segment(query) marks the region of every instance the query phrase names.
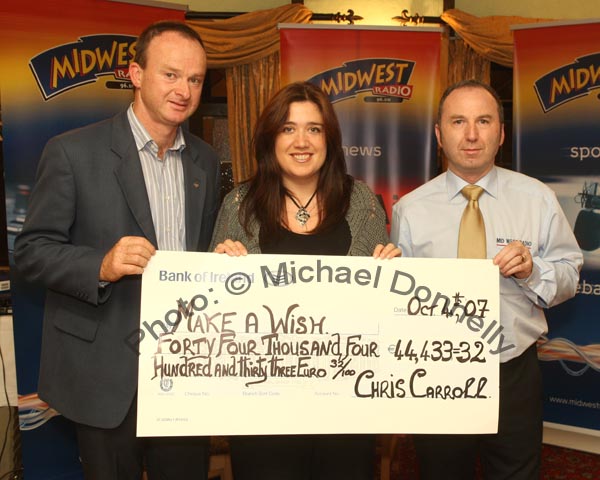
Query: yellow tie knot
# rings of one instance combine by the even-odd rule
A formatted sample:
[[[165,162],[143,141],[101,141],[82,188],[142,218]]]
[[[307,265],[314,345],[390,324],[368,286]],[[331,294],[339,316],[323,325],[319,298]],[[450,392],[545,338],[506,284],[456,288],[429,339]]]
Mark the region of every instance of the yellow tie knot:
[[[466,185],[461,191],[461,192],[465,198],[466,198],[470,201],[477,201],[483,192],[483,188],[479,186],[475,185]]]

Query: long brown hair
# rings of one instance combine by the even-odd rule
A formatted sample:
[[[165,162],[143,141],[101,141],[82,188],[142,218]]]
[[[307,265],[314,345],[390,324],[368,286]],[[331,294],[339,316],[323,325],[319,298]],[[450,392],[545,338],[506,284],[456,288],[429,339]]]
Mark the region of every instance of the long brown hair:
[[[255,128],[252,143],[258,171],[248,182],[249,188],[240,208],[240,221],[247,233],[250,234],[250,223],[252,216],[260,223],[261,238],[273,239],[278,237],[284,212],[286,191],[282,181],[282,171],[275,154],[275,142],[283,126],[288,120],[290,105],[295,102],[303,102],[308,101],[314,103],[322,114],[327,148],[326,159],[319,173],[317,192],[320,203],[320,223],[312,232],[317,233],[326,230],[343,219],[348,210],[353,178],[347,174],[340,127],[333,107],[325,93],[318,87],[308,82],[295,82],[284,87],[275,94],[261,113]]]

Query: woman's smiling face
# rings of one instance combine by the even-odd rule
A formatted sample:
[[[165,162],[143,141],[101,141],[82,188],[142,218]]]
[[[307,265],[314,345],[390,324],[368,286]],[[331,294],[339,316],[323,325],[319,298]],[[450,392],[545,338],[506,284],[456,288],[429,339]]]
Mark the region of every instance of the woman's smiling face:
[[[322,115],[316,104],[309,101],[291,102],[287,120],[276,137],[275,146],[275,154],[282,171],[284,186],[293,183],[311,181],[318,181],[319,174],[327,155],[326,139]]]

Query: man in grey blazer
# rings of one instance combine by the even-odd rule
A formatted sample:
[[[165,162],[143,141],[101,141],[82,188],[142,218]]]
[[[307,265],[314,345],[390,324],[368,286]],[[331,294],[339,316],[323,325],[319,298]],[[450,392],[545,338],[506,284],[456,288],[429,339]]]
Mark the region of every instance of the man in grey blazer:
[[[44,318],[39,389],[40,398],[76,424],[80,454],[86,479],[140,479],[144,468],[150,479],[207,478],[208,465],[208,437],[136,438],[137,351],[130,345],[139,323],[141,273],[157,249],[201,251],[207,250],[219,205],[219,164],[215,153],[205,142],[183,130],[180,125],[195,111],[199,103],[207,62],[203,43],[195,31],[183,23],[166,21],[151,25],[139,37],[134,61],[130,64],[130,75],[134,88],[134,101],[128,110],[108,120],[51,138],[41,157],[24,227],[15,244],[15,265],[29,281],[40,283],[47,289]]]

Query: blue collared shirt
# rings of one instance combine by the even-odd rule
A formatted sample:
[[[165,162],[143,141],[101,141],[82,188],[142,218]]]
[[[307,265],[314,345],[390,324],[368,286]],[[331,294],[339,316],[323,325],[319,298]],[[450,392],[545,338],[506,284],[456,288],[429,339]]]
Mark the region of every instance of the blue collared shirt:
[[[578,283],[583,257],[568,221],[561,208],[553,191],[540,181],[519,173],[495,166],[488,174],[476,183],[485,189],[478,202],[485,222],[487,257],[491,259],[512,240],[521,241],[530,251],[533,261],[533,273],[525,280],[500,277],[500,318],[506,346],[515,345],[501,352],[501,363],[521,354],[548,329],[543,309],[560,303],[575,295]],[[447,171],[401,198],[393,207],[391,241],[402,249],[403,257],[456,258],[460,220],[467,201],[460,192],[467,183],[451,172]]]

